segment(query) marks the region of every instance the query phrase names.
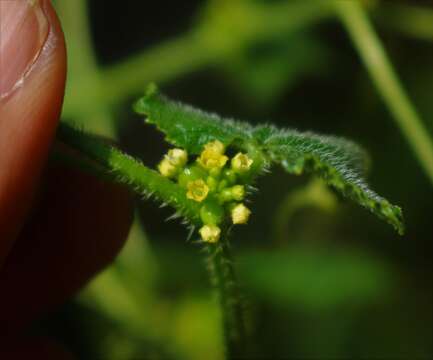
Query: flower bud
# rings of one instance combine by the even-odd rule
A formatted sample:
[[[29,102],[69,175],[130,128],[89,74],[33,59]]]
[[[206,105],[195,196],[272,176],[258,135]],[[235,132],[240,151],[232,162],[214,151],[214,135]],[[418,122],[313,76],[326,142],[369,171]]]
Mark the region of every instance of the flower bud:
[[[175,176],[177,172],[177,167],[172,164],[167,158],[165,158],[159,163],[158,168],[159,172],[165,177],[171,178]]]
[[[231,166],[233,170],[237,173],[244,173],[250,170],[253,160],[249,158],[247,154],[244,154],[239,152],[232,158],[231,162]]]
[[[171,164],[179,168],[183,167],[187,163],[188,157],[188,155],[186,151],[182,149],[176,148],[169,150],[165,158],[169,160]]]
[[[216,140],[205,145],[204,149],[197,160],[199,164],[208,170],[216,169],[220,169],[225,166],[228,160],[228,157],[224,155],[224,145],[220,141]]]
[[[219,227],[214,225],[204,225],[199,231],[203,241],[206,242],[211,243],[215,243],[219,241],[221,233],[221,231]]]
[[[243,185],[236,185],[231,188],[232,199],[236,201],[240,201],[244,199],[245,195],[245,189]]]
[[[187,198],[198,202],[202,202],[207,196],[209,192],[209,188],[205,182],[201,179],[191,181],[187,183]]]
[[[231,215],[233,224],[246,224],[251,214],[251,212],[243,203],[235,205],[231,211]]]
[[[204,150],[208,150],[221,155],[224,154],[225,150],[225,147],[223,143],[218,140],[216,140],[208,143],[204,146]]]
[[[225,188],[220,191],[218,198],[221,203],[223,203],[233,201],[240,201],[244,199],[245,195],[245,189],[243,185],[236,185],[230,188]]]

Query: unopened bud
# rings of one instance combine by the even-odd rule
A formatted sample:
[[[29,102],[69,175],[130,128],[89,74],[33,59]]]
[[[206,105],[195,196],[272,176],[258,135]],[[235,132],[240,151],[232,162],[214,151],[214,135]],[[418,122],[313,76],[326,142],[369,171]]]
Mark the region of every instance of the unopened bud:
[[[158,168],[159,172],[165,177],[166,177],[170,178],[175,176],[177,172],[177,168],[166,158],[165,158],[159,163]]]
[[[240,201],[244,199],[245,195],[245,189],[243,185],[235,185],[229,190],[231,190],[232,198],[233,200]]]
[[[240,201],[244,199],[245,195],[245,189],[243,185],[236,185],[230,188],[225,188],[220,191],[219,196],[218,198],[221,203],[224,203],[234,201]]]
[[[170,162],[170,163],[179,168],[185,166],[185,163],[186,165],[188,159],[188,155],[186,151],[182,149],[176,148],[174,149],[170,149],[167,154],[166,157]]]
[[[213,151],[211,152],[217,153],[222,155],[225,151],[225,147],[223,143],[218,140],[213,141],[208,143],[204,146],[204,150]]]
[[[199,231],[200,234],[203,241],[206,242],[211,243],[215,243],[219,241],[221,233],[221,231],[219,227],[214,225],[204,225]]]
[[[233,224],[246,224],[251,214],[251,212],[243,203],[236,205],[231,211],[231,215]]]

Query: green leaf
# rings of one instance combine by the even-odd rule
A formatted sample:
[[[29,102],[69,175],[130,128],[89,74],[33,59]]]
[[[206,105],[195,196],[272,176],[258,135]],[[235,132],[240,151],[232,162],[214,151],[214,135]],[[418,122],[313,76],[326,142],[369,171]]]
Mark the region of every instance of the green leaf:
[[[251,107],[269,107],[279,100],[284,91],[292,88],[306,76],[315,76],[323,72],[329,57],[328,50],[322,43],[311,34],[303,32],[297,32],[292,34],[282,33],[278,36],[265,42],[255,43],[234,56],[231,61],[225,64],[228,81],[232,82],[240,90],[242,99]]]
[[[160,94],[156,86],[152,84],[148,88],[146,95],[135,104],[134,109],[137,113],[146,115],[146,122],[153,124],[166,135],[166,140],[170,143],[188,150],[189,153],[198,154],[206,143],[217,139],[226,145],[230,145],[237,139],[245,140],[249,135],[250,125],[232,120],[226,120],[221,118],[217,115],[198,110],[190,106],[177,102],[172,101]]]
[[[309,132],[303,133],[293,130],[280,130],[267,126],[255,128],[252,136],[259,140],[261,148],[266,152],[273,162],[279,163],[287,172],[294,174],[311,173],[321,177],[328,184],[344,196],[353,200],[393,226],[401,235],[404,231],[402,213],[399,207],[393,205],[370,189],[364,179],[366,173],[368,158],[364,150],[352,142],[339,137],[317,135]]]
[[[352,142],[338,137],[318,135],[310,132],[299,132],[295,130],[280,130],[272,126],[264,125],[253,127],[247,123],[229,119],[224,119],[214,114],[208,113],[180,103],[172,101],[159,93],[155,85],[151,85],[147,91],[145,96],[135,104],[135,110],[140,114],[146,115],[146,121],[157,126],[166,136],[167,141],[176,146],[183,147],[193,154],[198,154],[207,142],[218,139],[226,145],[248,152],[258,159],[265,160],[256,162],[262,167],[253,171],[257,174],[270,163],[279,164],[289,173],[298,175],[307,172],[321,177],[325,182],[343,195],[353,200],[393,226],[402,235],[404,230],[401,208],[393,205],[370,189],[365,180],[368,158],[365,152],[358,146]]]

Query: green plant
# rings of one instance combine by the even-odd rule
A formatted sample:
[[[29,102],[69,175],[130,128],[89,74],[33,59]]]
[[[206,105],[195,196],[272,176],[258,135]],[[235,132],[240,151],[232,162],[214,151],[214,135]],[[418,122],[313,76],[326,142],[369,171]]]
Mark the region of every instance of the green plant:
[[[424,319],[430,318],[429,282],[422,286],[424,271],[423,265],[432,234],[424,226],[429,223],[433,157],[431,134],[431,76],[427,60],[433,37],[433,11],[428,5],[364,0],[205,0],[192,12],[179,16],[163,35],[149,31],[149,26],[166,27],[166,11],[152,13],[153,3],[127,1],[140,16],[138,20],[119,7],[120,19],[110,20],[109,0],[101,13],[98,3],[87,0],[53,0],[60,15],[68,43],[69,83],[58,137],[82,153],[87,160],[57,152],[59,158],[110,181],[122,182],[145,198],[150,196],[174,209],[173,218],[182,217],[190,228],[191,239],[200,239],[203,203],[189,199],[177,176],[167,178],[98,137],[106,136],[149,158],[148,147],[140,133],[130,134],[136,124],[126,121],[130,99],[143,92],[143,85],[152,81],[198,104],[208,101],[214,109],[233,108],[253,117],[271,113],[281,126],[322,127],[330,132],[351,133],[374,153],[376,165],[374,183],[404,205],[411,224],[410,241],[396,239],[371,223],[363,228],[347,225],[362,222],[356,215],[362,212],[339,203],[336,192],[354,199],[402,231],[399,210],[369,191],[363,180],[368,162],[363,151],[346,141],[285,130],[212,120],[213,127],[203,125],[209,118],[188,108],[189,117],[159,109],[155,88],[136,107],[164,131],[176,149],[188,152],[186,167],[194,166],[205,144],[223,138],[227,157],[250,152],[246,145],[259,149],[264,161],[247,182],[235,181],[247,191],[246,208],[257,177],[279,164],[290,173],[310,172],[313,176],[305,187],[296,187],[303,179],[284,177],[280,168],[271,176],[259,179],[261,191],[251,209],[250,226],[237,230],[232,224],[230,209],[204,212],[203,217],[221,229],[217,243],[196,242],[207,260],[224,309],[228,349],[233,355],[239,351],[245,331],[255,340],[257,352],[270,357],[273,352],[283,358],[324,358],[381,357],[404,358],[424,357],[431,352],[431,332]],[[223,359],[219,310],[200,280],[202,263],[194,247],[178,243],[178,235],[147,220],[152,213],[146,204],[140,204],[127,245],[115,262],[86,287],[76,301],[96,311],[83,326],[79,319],[82,309],[73,313],[85,339],[93,338],[90,348],[97,348],[99,357],[110,359],[145,357],[157,347],[155,359]],[[245,322],[234,267],[237,272],[247,301]],[[262,325],[264,336],[249,333],[255,320]],[[396,269],[407,279],[395,287],[393,276]],[[146,43],[141,50],[135,48],[138,35]],[[214,88],[226,90],[229,96],[215,96]],[[99,316],[110,320],[110,326],[98,324]],[[122,47],[111,32],[122,33]],[[103,41],[93,32],[103,26]],[[124,53],[124,43],[138,51]],[[370,308],[385,300],[385,309]],[[211,84],[204,90],[202,74]],[[137,24],[133,28],[118,27],[126,23]],[[322,115],[322,101],[330,111]],[[215,240],[218,229],[207,233]],[[167,296],[165,288],[177,290]],[[275,188],[282,191],[273,197]],[[383,300],[384,293],[393,299]]]
[[[246,223],[251,213],[242,201],[254,190],[255,179],[270,170],[273,165],[279,165],[290,174],[309,173],[321,178],[343,196],[351,199],[394,227],[401,235],[404,231],[401,210],[369,189],[364,179],[367,168],[367,159],[364,151],[354,143],[341,138],[300,132],[288,129],[278,129],[270,125],[253,126],[245,122],[225,119],[170,100],[159,92],[155,85],[150,85],[144,97],[133,106],[136,112],[145,116],[148,123],[153,124],[165,134],[167,142],[177,147],[168,152],[158,166],[158,171],[148,168],[142,163],[96,137],[85,133],[69,125],[61,124],[58,138],[92,161],[80,164],[85,168],[112,180],[126,185],[142,196],[153,197],[160,203],[171,206],[175,211],[173,218],[181,217],[190,227],[190,236],[198,229],[208,257],[212,280],[218,290],[223,314],[227,353],[231,356],[242,355],[246,339],[242,305],[230,252],[230,236],[232,225]]]
[[[385,104],[410,146],[418,162],[431,182],[433,182],[433,144],[429,132],[401,82],[386,51],[369,18],[367,10],[375,7],[374,2],[335,0],[331,1],[325,0],[266,2],[250,0],[224,1],[211,0],[206,3],[192,29],[178,37],[161,43],[133,57],[107,68],[98,69],[90,38],[85,0],[72,1],[57,0],[59,11],[65,26],[68,45],[71,51],[69,93],[65,100],[63,115],[67,118],[92,120],[92,127],[102,134],[114,135],[113,124],[114,120],[110,110],[127,96],[141,90],[143,83],[151,81],[165,82],[211,65],[221,65],[243,55],[249,46],[271,39],[281,34],[290,34],[329,19],[336,19],[341,21]],[[383,24],[396,27],[412,36],[432,40],[431,9],[404,5],[384,4],[388,15]]]

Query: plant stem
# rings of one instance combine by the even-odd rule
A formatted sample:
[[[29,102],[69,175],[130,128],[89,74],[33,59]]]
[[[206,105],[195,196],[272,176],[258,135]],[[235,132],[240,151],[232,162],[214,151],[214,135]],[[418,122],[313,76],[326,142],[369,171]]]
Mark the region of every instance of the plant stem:
[[[136,55],[131,56],[120,62],[102,69],[103,77],[108,85],[104,92],[104,98],[111,103],[115,102],[132,93],[144,90],[144,86],[151,81],[162,83],[192,72],[204,67],[224,63],[236,52],[245,47],[245,42],[251,42],[260,39],[266,40],[273,37],[282,32],[292,32],[318,21],[330,15],[329,6],[325,7],[322,0],[315,4],[299,2],[260,6],[245,3],[245,12],[243,13],[248,19],[247,23],[254,24],[238,31],[244,34],[238,41],[231,41],[236,34],[230,33],[226,34],[224,29],[216,28],[220,24],[214,25],[209,31],[207,23],[197,23],[193,29],[172,39],[160,43]],[[216,33],[226,35],[221,38],[214,39]],[[236,8],[236,5],[229,5],[228,9]]]
[[[150,82],[166,82],[209,66],[214,66],[230,61],[233,55],[247,46],[247,42],[269,39],[283,33],[293,32],[318,22],[332,15],[332,7],[327,4],[327,0],[317,0],[315,1],[298,1],[261,5],[250,2],[241,3],[235,2],[226,2],[230,5],[217,10],[224,12],[218,16],[224,19],[230,19],[233,12],[233,7],[244,6],[241,11],[242,25],[236,20],[238,26],[250,24],[238,31],[224,32],[227,24],[212,23],[209,30],[207,20],[197,23],[191,30],[177,37],[158,44],[118,63],[97,69],[94,60],[87,57],[83,59],[78,55],[70,60],[73,66],[74,78],[67,95],[63,113],[65,117],[80,118],[89,118],[88,114],[96,115],[101,103],[103,108],[121,103],[126,97],[139,92]],[[75,36],[73,19],[69,19],[66,25],[66,35],[71,32],[69,43],[73,40],[72,54],[81,54],[79,35]],[[66,19],[83,8],[81,4],[70,5],[78,1],[63,0],[58,3]],[[85,45],[84,54],[88,53],[89,36],[85,36],[81,41]],[[244,35],[240,39],[233,40],[234,34],[240,32]]]
[[[171,204],[178,212],[179,216],[182,215],[188,219],[194,224],[200,224],[199,219],[199,203],[194,202],[187,199],[185,191],[181,187],[155,171],[147,167],[140,161],[122,152],[116,148],[107,144],[101,139],[77,130],[66,124],[62,123],[57,134],[57,138],[83,156],[92,161],[96,165],[95,170],[100,169],[115,182],[125,185],[133,189],[139,194],[143,196],[153,196],[159,199],[161,203]],[[89,170],[85,166],[84,171]],[[75,164],[79,165],[79,161]]]
[[[396,31],[404,35],[417,39],[432,42],[433,40],[433,8],[426,6],[410,5],[390,3],[387,2],[378,8],[378,12],[374,17],[381,23],[378,25],[382,25],[394,31]]]
[[[58,0],[56,3],[56,8],[61,19],[65,34],[68,50],[68,79],[64,106],[62,116],[68,118],[73,118],[75,122],[85,119],[86,128],[99,134],[113,138],[115,137],[114,118],[108,102],[103,98],[103,91],[105,82],[98,66],[92,42],[90,22],[88,11],[88,1],[84,0]],[[74,109],[73,115],[69,109]]]
[[[208,264],[213,284],[217,292],[221,308],[226,349],[226,355],[228,359],[238,358],[245,354],[246,338],[246,334],[243,310],[238,282],[233,265],[233,262],[227,240],[227,236],[223,236],[217,245],[208,245]]]
[[[433,183],[433,144],[428,132],[405,91],[387,55],[383,46],[370,21],[365,11],[359,2],[354,0],[335,0],[335,7],[344,25],[350,36],[378,90],[384,101],[407,140],[419,162],[432,183]]]
[[[195,32],[189,32],[183,35],[155,46],[150,50],[129,58],[115,65],[103,70],[104,77],[109,85],[104,92],[104,98],[110,103],[114,103],[129,94],[144,91],[146,85],[152,81],[165,82],[185,73],[189,73],[197,69],[204,67],[210,63],[214,54],[207,52],[200,39],[196,36]]]

